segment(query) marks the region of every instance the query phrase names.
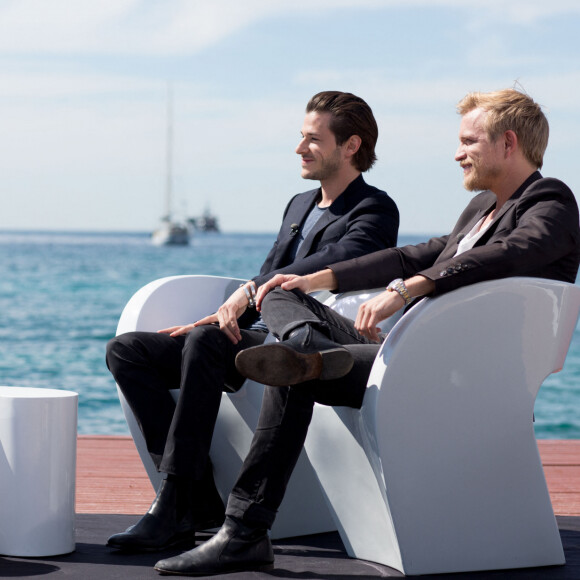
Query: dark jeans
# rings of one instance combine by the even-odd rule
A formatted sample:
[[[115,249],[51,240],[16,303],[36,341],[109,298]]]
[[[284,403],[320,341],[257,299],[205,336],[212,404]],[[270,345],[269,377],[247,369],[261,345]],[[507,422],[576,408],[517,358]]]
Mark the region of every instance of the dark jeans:
[[[173,338],[166,334],[150,332],[132,332],[120,335],[111,340],[107,347],[107,364],[133,412],[146,441],[147,448],[158,470],[167,473],[201,479],[208,461],[211,442],[223,390],[235,391],[240,388],[245,379],[235,370],[235,356],[240,350],[263,343],[268,333],[257,330],[242,330],[242,341],[235,346],[216,325],[204,325],[196,328],[186,335]],[[169,393],[169,389],[180,389],[177,405]]]
[[[289,480],[303,446],[311,419],[315,402],[360,408],[369,375],[380,345],[370,342],[356,331],[352,321],[336,313],[309,296],[297,291],[287,292],[277,288],[267,295],[262,306],[262,316],[272,334],[284,340],[292,330],[305,323],[313,324],[335,342],[345,346],[354,357],[354,368],[343,378],[331,381],[312,381],[291,387],[266,387],[258,424],[250,449],[228,501],[226,514],[242,519],[250,526],[271,528],[283,497]]]

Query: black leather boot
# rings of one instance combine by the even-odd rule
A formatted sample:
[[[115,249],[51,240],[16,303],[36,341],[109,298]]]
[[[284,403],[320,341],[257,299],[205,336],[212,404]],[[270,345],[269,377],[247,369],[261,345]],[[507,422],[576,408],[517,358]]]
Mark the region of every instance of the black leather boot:
[[[140,552],[150,552],[159,551],[172,547],[190,547],[195,545],[195,531],[217,527],[224,521],[224,506],[214,485],[210,464],[209,469],[211,481],[205,476],[203,482],[193,482],[189,479],[169,475],[162,482],[156,497],[147,513],[139,521],[124,532],[112,536],[108,539],[107,546],[125,551]]]
[[[267,344],[249,348],[241,351],[237,354],[235,362],[237,370],[244,376],[257,382],[272,386],[285,386],[297,384],[314,379],[327,380],[337,379],[347,374],[353,366],[353,359],[348,350],[327,338],[324,334],[307,323],[292,331],[287,340],[277,343]]]
[[[234,518],[226,517],[225,523],[216,535],[203,544],[194,549],[175,557],[159,561],[154,568],[163,575],[174,575],[197,576],[216,575],[241,571],[267,571],[273,569],[274,557],[272,546],[266,529],[259,529],[251,528]]]
[[[188,480],[184,480],[187,487],[183,493],[184,500],[187,508],[191,510],[191,516],[195,530],[200,531],[219,527],[223,524],[225,517],[225,507],[216,487],[213,475],[213,467],[209,460],[202,480],[189,482]]]

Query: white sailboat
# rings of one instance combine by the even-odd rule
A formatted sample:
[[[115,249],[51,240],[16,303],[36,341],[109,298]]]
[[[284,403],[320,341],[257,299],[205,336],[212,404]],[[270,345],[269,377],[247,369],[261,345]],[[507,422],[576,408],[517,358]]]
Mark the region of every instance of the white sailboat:
[[[171,87],[168,85],[167,116],[166,155],[166,178],[164,204],[165,204],[164,212],[159,228],[154,231],[152,235],[152,243],[155,245],[188,245],[192,234],[191,228],[188,224],[174,220],[172,212],[173,176],[172,174],[173,152],[173,112],[172,107],[173,103]]]

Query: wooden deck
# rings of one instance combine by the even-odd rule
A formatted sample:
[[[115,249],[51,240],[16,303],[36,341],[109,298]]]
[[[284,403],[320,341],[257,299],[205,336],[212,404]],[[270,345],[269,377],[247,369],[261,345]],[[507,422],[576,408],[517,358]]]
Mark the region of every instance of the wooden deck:
[[[555,515],[580,516],[580,440],[538,440],[538,446]]]
[[[77,458],[76,505],[76,513],[99,514],[144,514],[150,506],[155,494],[131,437],[127,436],[94,436],[82,435],[78,437]]]
[[[78,436],[77,469],[76,508],[77,513],[92,514],[142,514],[146,512],[155,495],[131,438],[127,436]],[[539,440],[538,444],[555,515],[580,516],[580,440]]]

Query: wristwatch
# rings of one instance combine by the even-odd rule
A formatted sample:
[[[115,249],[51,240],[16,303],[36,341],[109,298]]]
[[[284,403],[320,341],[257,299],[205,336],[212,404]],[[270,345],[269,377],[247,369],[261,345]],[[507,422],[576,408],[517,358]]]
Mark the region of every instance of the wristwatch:
[[[409,293],[407,288],[402,278],[397,278],[390,282],[387,287],[387,291],[396,292],[402,297],[405,302],[405,305],[409,305],[413,300]]]

